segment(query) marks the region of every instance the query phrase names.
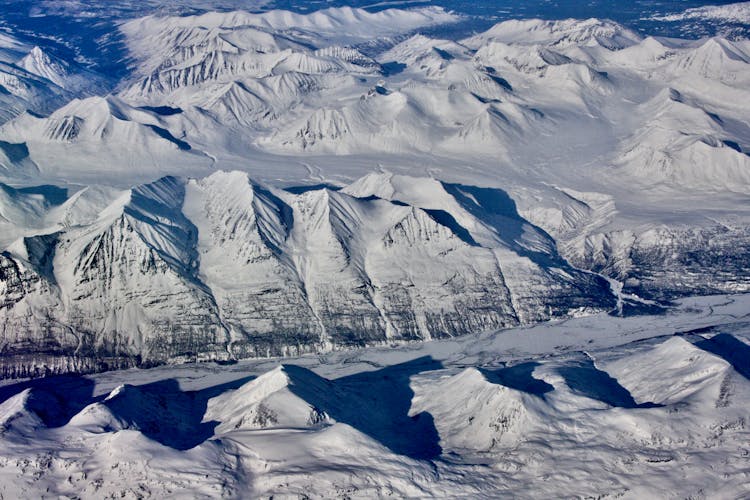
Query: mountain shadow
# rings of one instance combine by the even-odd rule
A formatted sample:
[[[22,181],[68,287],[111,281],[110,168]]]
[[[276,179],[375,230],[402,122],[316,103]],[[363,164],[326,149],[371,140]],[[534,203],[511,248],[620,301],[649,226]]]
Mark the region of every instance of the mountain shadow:
[[[99,403],[107,407],[115,417],[129,428],[137,429],[148,437],[166,446],[182,450],[193,448],[212,437],[219,421],[202,422],[207,406],[208,400],[229,390],[236,389],[254,378],[249,376],[198,391],[182,391],[177,380],[169,379],[138,386],[125,385],[107,400],[108,394],[93,395],[95,382],[89,378],[72,376],[53,376],[0,387],[0,403],[27,389],[32,389],[28,404],[29,409],[39,416],[43,423],[50,428],[62,427],[87,406],[94,403]]]
[[[168,106],[140,106],[138,109],[149,111],[161,116],[170,116],[183,113],[183,111],[181,108]]]
[[[696,347],[720,357],[732,365],[735,370],[747,379],[750,379],[750,346],[739,340],[735,336],[725,333],[720,333],[710,338],[706,338],[693,343]]]
[[[547,232],[531,223],[519,214],[516,203],[505,190],[497,188],[487,188],[458,184],[443,183],[445,190],[467,211],[494,231],[507,247],[518,255],[529,259],[542,269],[555,274],[555,269],[565,270],[563,274],[577,278],[569,280],[569,284],[582,292],[588,298],[566,303],[566,297],[561,297],[560,304],[569,307],[573,305],[580,307],[588,307],[593,306],[611,308],[616,307],[616,301],[608,282],[601,276],[574,268],[558,253],[556,242]]]
[[[553,386],[543,380],[533,377],[534,369],[541,364],[534,362],[526,362],[496,370],[492,370],[482,369],[481,372],[489,382],[499,385],[503,385],[512,389],[542,397],[545,394],[554,390]]]
[[[218,421],[203,421],[210,399],[226,392],[240,387],[256,377],[249,376],[197,391],[181,390],[178,380],[173,378],[140,385],[124,385],[111,393],[94,396],[95,381],[85,377],[55,376],[0,387],[0,403],[26,389],[31,388],[30,409],[37,413],[47,427],[62,427],[89,404],[98,403],[106,407],[124,427],[138,430],[151,439],[171,448],[182,450],[190,449],[213,437]],[[405,363],[331,380],[324,379],[308,369],[293,365],[283,365],[290,379],[289,390],[308,403],[323,410],[335,421],[348,424],[398,454],[421,460],[432,460],[442,453],[433,417],[427,412],[409,416],[414,392],[410,386],[410,378],[418,373],[442,369],[443,365],[430,357],[423,357]]]
[[[558,372],[563,378],[570,389],[575,393],[607,404],[614,407],[631,409],[636,408],[652,408],[662,406],[657,404],[649,402],[638,404],[628,390],[606,372],[597,368],[591,358],[587,356],[577,362],[560,368]]]
[[[557,253],[554,239],[543,230],[524,219],[518,212],[516,204],[506,191],[498,188],[487,188],[458,184],[443,183],[444,187],[456,200],[461,206],[475,217],[489,225],[504,242],[516,253],[526,257],[543,267],[559,266],[570,267]],[[531,248],[524,242],[524,237],[530,229],[537,233],[544,248],[537,249]]]
[[[137,429],[148,437],[164,445],[180,450],[190,449],[210,439],[214,434],[214,429],[220,422],[216,421],[202,422],[206,412],[208,400],[230,390],[240,387],[256,377],[249,376],[198,391],[181,391],[177,379],[169,379],[138,386],[126,385],[112,397],[102,402],[119,419],[131,427]]]
[[[69,189],[51,185],[40,185],[36,186],[18,188],[18,192],[26,194],[33,194],[42,195],[50,204],[55,206],[63,204],[68,198],[68,190]]]
[[[285,187],[284,190],[292,194],[297,195],[303,194],[311,191],[315,191],[319,190],[326,189],[333,191],[339,191],[342,187],[331,184],[325,183],[318,183],[320,184],[293,186]]]
[[[169,131],[163,128],[154,125],[150,125],[146,124],[145,126],[149,128],[160,137],[172,143],[177,146],[179,150],[186,151],[190,151],[192,148],[190,144],[173,136]]]
[[[59,427],[68,423],[72,417],[78,413],[86,406],[105,396],[101,396],[97,398],[93,396],[95,384],[93,380],[84,377],[74,376],[55,376],[46,378],[34,379],[0,387],[0,403],[27,389],[31,389],[31,396],[28,403],[29,409],[37,415],[47,427]]]
[[[292,392],[312,405],[325,410],[335,421],[345,423],[374,439],[395,453],[422,460],[431,460],[443,453],[439,443],[439,437],[432,415],[426,412],[408,416],[414,392],[410,386],[410,377],[421,372],[437,370],[444,367],[441,363],[428,356],[404,363],[383,368],[375,371],[359,373],[329,381],[331,394],[323,394],[308,389],[309,385],[292,383],[289,388]],[[291,378],[303,380],[311,376],[310,370],[294,365],[284,365],[285,369]]]
[[[402,364],[332,380],[325,379],[306,368],[294,365],[283,365],[290,380],[289,390],[309,404],[324,411],[335,421],[345,423],[374,439],[395,453],[418,459],[432,459],[440,455],[439,437],[432,416],[425,412],[409,417],[409,412],[414,393],[409,385],[410,377],[418,373],[443,368],[442,364],[427,356]],[[180,450],[190,449],[213,437],[218,421],[203,422],[209,399],[231,390],[235,390],[256,377],[250,376],[198,391],[182,391],[174,378],[138,386],[125,386],[103,403],[121,421],[159,443]]]

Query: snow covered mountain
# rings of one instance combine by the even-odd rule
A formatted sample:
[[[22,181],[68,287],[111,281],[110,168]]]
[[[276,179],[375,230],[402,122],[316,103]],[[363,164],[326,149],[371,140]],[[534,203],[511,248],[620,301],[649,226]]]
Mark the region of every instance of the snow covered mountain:
[[[5,122],[27,109],[32,109],[38,112],[51,111],[66,101],[71,96],[65,90],[42,78],[17,66],[0,61],[0,122]]]
[[[193,359],[230,359],[322,351],[341,347],[447,337],[614,308],[615,303],[606,280],[572,268],[559,255],[548,236],[477,188],[445,184],[429,179],[370,176],[341,191],[319,188],[296,194],[254,184],[241,172],[218,172],[198,181],[169,177],[119,193],[85,192],[52,209],[43,197],[15,196],[9,207],[47,223],[11,242],[2,256],[2,365],[5,376],[34,373],[38,366],[26,363],[31,355],[53,371],[68,371],[73,358],[89,371],[102,360],[137,365]],[[428,202],[393,193],[383,199],[376,195],[391,191],[393,183],[402,183],[425,195],[432,190],[436,196]],[[99,215],[91,217],[90,203],[99,204]]]
[[[509,331],[398,347],[390,346],[280,360],[252,360],[225,367],[210,363],[115,372],[87,377],[53,377],[0,386],[0,493],[6,496],[29,496],[45,493],[93,498],[103,496],[250,496],[305,495],[314,498],[357,496],[439,497],[562,496],[661,497],[665,491],[685,497],[709,490],[718,497],[746,497],[747,407],[750,402],[748,304],[747,294],[685,300],[669,315],[617,318],[601,315]]]
[[[555,21],[506,21],[465,40],[444,40],[408,34],[417,28],[456,21],[457,17],[437,8],[372,13],[343,7],[303,15],[280,11],[252,14],[238,11],[181,17],[148,17],[124,23],[119,30],[129,50],[130,74],[119,84],[117,107],[131,106],[154,115],[148,122],[232,168],[248,169],[244,157],[270,154],[290,168],[295,156],[429,155],[436,166],[456,172],[456,178],[478,172],[484,183],[518,182],[514,175],[533,169],[548,179],[564,176],[570,184],[569,168],[585,181],[566,186],[581,191],[607,192],[619,187],[576,167],[589,161],[613,167],[629,181],[654,183],[650,172],[659,170],[655,181],[668,187],[724,189],[701,178],[699,165],[733,163],[729,170],[746,171],[741,158],[719,148],[705,150],[700,144],[725,144],[742,155],[749,148],[743,108],[727,107],[726,102],[747,102],[748,43],[715,38],[690,43],[642,36],[614,22],[594,19]],[[704,128],[685,112],[662,125],[660,97],[673,90],[681,96],[681,102],[705,111],[721,130],[701,142],[704,130],[688,131],[696,136],[696,145],[674,151],[673,137],[642,132],[667,125],[667,131],[682,132],[681,127]],[[33,48],[20,65],[63,84],[65,70],[61,64]],[[38,135],[34,122],[24,115],[0,133],[0,140],[21,143]],[[104,148],[74,158],[79,163],[106,160],[116,170],[133,170],[134,163]],[[91,183],[84,171],[58,172],[56,159],[42,158],[36,164],[50,171],[50,179]],[[174,159],[164,161],[156,155],[157,170],[151,178],[137,177],[130,184],[173,173]],[[624,161],[621,154],[637,146],[641,152]],[[471,160],[471,170],[455,164]],[[409,158],[408,167],[420,163]],[[128,185],[123,174],[118,182]]]
[[[108,85],[107,79],[74,63],[69,62],[51,55],[38,46],[30,46],[9,35],[1,35],[0,40],[0,124],[27,110],[36,113],[48,113],[75,97],[104,92]]]
[[[108,177],[114,181],[121,179],[131,179],[139,173],[146,176],[156,168],[166,173],[207,172],[214,160],[199,151],[194,151],[190,144],[168,132],[167,118],[152,109],[134,107],[114,96],[75,99],[46,117],[27,112],[0,127],[0,134],[12,145],[23,148],[26,155],[22,160],[34,163],[35,171],[30,175],[35,178],[42,177],[59,183],[73,175],[78,180],[86,180],[90,183],[101,177],[103,168],[110,171]],[[3,166],[18,178],[29,177],[28,167],[21,162],[10,159]]]
[[[622,4],[627,26],[608,19],[506,19],[541,7],[515,3],[512,15],[491,12],[494,2],[417,7],[405,2],[312,10],[313,3],[223,0],[111,2],[13,0],[0,10],[0,498],[360,498],[557,498],[748,498],[747,410],[750,404],[750,55],[745,4],[692,8],[678,15],[662,1],[658,11]],[[619,8],[569,3],[570,12]],[[695,39],[664,38],[659,33],[696,33]],[[661,23],[679,23],[681,30],[648,29]]]
[[[228,11],[182,16],[149,16],[122,22],[113,36],[128,50],[125,75],[107,94],[97,76],[42,49],[5,37],[1,54],[10,74],[38,84],[35,91],[6,93],[17,104],[0,129],[0,227],[3,357],[7,374],[34,373],[38,366],[63,371],[197,359],[224,359],[319,352],[343,347],[440,338],[616,308],[621,312],[648,309],[683,295],[747,291],[750,286],[750,210],[749,42],[718,37],[693,41],[647,37],[607,19],[505,21],[463,40],[432,37],[418,31],[461,19],[438,7],[407,10],[334,8],[310,13]],[[24,104],[38,98],[52,108],[42,112]],[[49,90],[64,102],[42,97]]]

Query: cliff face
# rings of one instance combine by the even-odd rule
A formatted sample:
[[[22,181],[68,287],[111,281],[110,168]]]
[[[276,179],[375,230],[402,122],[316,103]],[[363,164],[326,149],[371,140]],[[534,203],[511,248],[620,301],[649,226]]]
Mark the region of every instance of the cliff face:
[[[558,256],[551,238],[515,214],[500,214],[480,198],[470,197],[456,188],[428,179],[409,179],[417,188],[440,189],[440,208],[378,197],[356,186],[342,191],[318,189],[299,194],[256,186],[241,172],[219,172],[199,181],[168,177],[127,191],[101,211],[100,217],[50,233],[19,240],[0,256],[0,331],[2,335],[2,375],[17,376],[207,359],[224,360],[246,357],[288,355],[387,342],[439,338],[506,327],[553,317],[611,308],[615,302],[604,279],[573,269]],[[392,182],[388,176],[367,179],[368,186]]]

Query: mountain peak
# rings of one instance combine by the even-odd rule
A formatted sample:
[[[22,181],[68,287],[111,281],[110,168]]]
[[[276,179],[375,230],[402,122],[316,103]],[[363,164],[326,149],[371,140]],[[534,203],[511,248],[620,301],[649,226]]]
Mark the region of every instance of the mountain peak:
[[[69,85],[70,71],[69,64],[59,59],[54,58],[46,53],[38,46],[34,46],[26,56],[17,62],[17,66],[22,68],[31,73],[46,79],[63,88]]]

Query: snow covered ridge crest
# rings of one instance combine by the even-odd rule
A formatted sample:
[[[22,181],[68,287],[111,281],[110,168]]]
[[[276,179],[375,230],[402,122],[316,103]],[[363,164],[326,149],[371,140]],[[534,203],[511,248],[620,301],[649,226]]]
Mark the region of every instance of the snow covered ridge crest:
[[[447,11],[443,7],[434,6],[409,9],[388,9],[376,12],[371,12],[364,9],[345,6],[322,9],[305,15],[283,10],[275,10],[259,13],[255,13],[239,10],[227,12],[211,12],[195,16],[148,16],[124,23],[120,28],[125,34],[138,36],[155,31],[170,30],[174,27],[190,27],[198,25],[207,28],[252,26],[268,30],[300,30],[330,36],[348,36],[364,38],[406,33],[421,28],[454,22],[462,19],[459,14]]]
[[[750,402],[750,295],[686,298],[668,315],[616,318],[604,315],[407,346],[386,346],[283,360],[246,360],[227,368],[211,363],[118,372],[82,377],[51,377],[0,385],[0,492],[4,497],[75,496],[82,498],[222,497],[243,498],[297,497],[500,498],[521,496],[525,498],[621,496],[627,498],[662,498],[667,491],[686,499],[710,491],[722,499],[747,497],[748,409]],[[547,470],[556,473],[554,480],[543,480]]]
[[[406,178],[374,173],[344,189],[316,188],[298,194],[252,183],[244,172],[218,172],[199,180],[169,177],[117,193],[87,189],[56,206],[29,203],[29,196],[9,189],[8,205],[48,224],[11,243],[0,256],[0,329],[4,354],[0,366],[4,376],[32,375],[43,366],[54,371],[84,371],[110,366],[143,365],[199,359],[230,359],[318,352],[343,347],[447,337],[611,309],[615,305],[607,282],[601,277],[572,268],[558,255],[550,236],[524,220],[511,204],[497,203],[504,192],[444,183],[428,178]],[[403,197],[393,186],[406,183],[417,192],[430,193],[430,202]]]

